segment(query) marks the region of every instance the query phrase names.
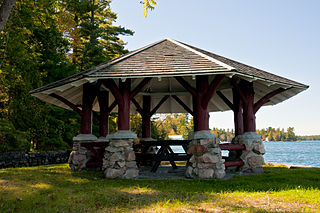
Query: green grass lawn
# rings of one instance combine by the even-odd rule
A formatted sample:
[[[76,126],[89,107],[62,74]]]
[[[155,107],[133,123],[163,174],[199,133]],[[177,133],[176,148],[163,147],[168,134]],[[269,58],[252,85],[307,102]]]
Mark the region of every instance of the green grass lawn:
[[[33,213],[40,212],[113,212],[280,212],[320,212],[320,169],[289,169],[282,167],[265,167],[265,173],[261,175],[237,176],[228,180],[118,180],[109,180],[104,178],[101,172],[87,171],[75,172],[70,170],[67,164],[61,165],[4,169],[0,169],[0,212],[29,212]]]

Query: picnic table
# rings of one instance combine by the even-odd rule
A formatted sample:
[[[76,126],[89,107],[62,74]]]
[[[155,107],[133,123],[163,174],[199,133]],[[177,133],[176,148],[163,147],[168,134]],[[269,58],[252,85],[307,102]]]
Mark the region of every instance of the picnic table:
[[[188,146],[190,142],[190,140],[162,140],[160,141],[140,141],[141,146],[142,150],[142,153],[136,153],[137,159],[138,160],[152,159],[154,163],[153,164],[151,171],[156,172],[162,161],[169,161],[173,168],[176,169],[177,167],[175,163],[175,161],[188,161],[192,155],[188,155],[187,152]],[[148,147],[156,147],[154,146],[160,147],[156,154],[149,154],[145,152],[150,148]],[[182,146],[184,153],[174,153],[174,152],[170,146]]]

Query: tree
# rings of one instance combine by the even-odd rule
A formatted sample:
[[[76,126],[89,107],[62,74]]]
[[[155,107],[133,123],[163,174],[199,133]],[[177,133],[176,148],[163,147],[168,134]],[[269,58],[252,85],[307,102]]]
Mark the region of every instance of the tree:
[[[133,35],[133,31],[120,26],[114,26],[113,24],[117,18],[117,15],[111,11],[110,4],[111,0],[86,0],[82,1],[74,0],[63,0],[60,9],[60,28],[71,44],[71,50],[70,54],[73,63],[77,66],[78,70],[85,70],[93,66],[103,63],[123,54],[127,52],[124,48],[124,42],[119,37],[119,35]]]
[[[296,140],[296,137],[294,132],[294,128],[292,127],[288,127],[287,130],[286,136],[287,140],[292,141]]]
[[[78,133],[80,117],[73,112],[69,111],[44,103],[37,99],[30,96],[29,91],[40,86],[63,78],[77,72],[76,67],[84,69],[109,60],[125,52],[122,41],[118,37],[121,33],[128,35],[133,33],[121,27],[112,25],[116,17],[108,5],[109,1],[104,2],[104,7],[100,6],[101,0],[97,9],[95,2],[88,0],[79,2],[68,0],[64,1],[28,0],[18,0],[4,31],[0,35],[0,107],[0,118],[13,124],[16,131],[23,132],[28,142],[33,144],[35,149],[64,149],[72,144],[72,137]],[[77,61],[73,62],[71,57],[74,51],[75,41],[71,39],[76,37],[80,41]],[[79,13],[78,30],[73,36],[69,34],[75,26],[74,18],[67,22],[63,23],[68,17],[75,18]],[[65,7],[67,2],[72,4],[68,13]],[[78,13],[70,13],[72,7],[78,9]],[[92,10],[94,14],[94,24],[92,20]],[[97,12],[103,7],[103,12]],[[102,33],[108,33],[103,37]]]
[[[0,5],[0,32],[3,30],[7,22],[11,11],[16,2],[16,0],[2,0],[1,4]],[[156,2],[155,0],[144,0],[143,5],[143,14],[145,18],[147,15],[148,10],[152,10],[155,8]],[[94,4],[94,0],[91,1],[91,3]],[[73,30],[76,31],[76,29]]]
[[[143,13],[144,17],[146,17],[148,12],[148,10],[152,10],[154,9],[156,5],[156,1],[154,0],[144,0],[143,5]]]
[[[8,20],[10,13],[12,9],[15,4],[16,0],[2,0],[0,7],[0,32],[2,32]]]

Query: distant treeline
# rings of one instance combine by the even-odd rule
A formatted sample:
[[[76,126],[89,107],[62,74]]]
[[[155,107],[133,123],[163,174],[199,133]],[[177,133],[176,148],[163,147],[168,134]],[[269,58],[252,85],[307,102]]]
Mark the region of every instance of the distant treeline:
[[[283,129],[277,128],[277,129],[270,127],[267,128],[259,130],[257,130],[257,134],[261,135],[263,141],[293,141],[298,140],[298,137],[295,135],[293,126],[286,129],[282,128]],[[234,131],[233,129],[229,130],[230,129],[224,130],[226,129],[213,128],[212,131],[220,141],[231,141],[234,136]]]
[[[302,136],[297,136],[294,132],[294,128],[290,127],[285,130],[284,128],[280,129],[280,128],[275,129],[277,128],[267,127],[269,128],[262,129],[258,129],[257,132],[261,136],[263,141],[288,141],[307,140],[311,140],[309,141],[316,140],[320,140],[320,135]],[[229,130],[230,129],[225,129],[213,128],[211,132],[215,134],[218,139],[222,141],[231,141],[234,137],[234,133],[233,129]]]
[[[320,135],[306,136],[296,136],[294,132],[294,128],[290,127],[285,130],[284,128],[280,129],[280,128],[275,129],[277,128],[268,127],[268,128],[257,130],[257,134],[261,135],[263,141],[287,141],[308,140],[320,140]],[[215,134],[217,138],[221,141],[231,141],[234,136],[234,131],[233,129],[229,130],[230,129],[224,130],[226,129],[213,128],[211,132]]]
[[[289,127],[285,130],[283,127],[282,129],[278,128],[277,129],[270,127],[264,129],[258,130],[257,131],[258,134],[261,135],[263,141],[295,141],[298,139],[294,132],[294,128],[293,127]]]
[[[320,135],[314,135],[310,136],[297,136],[298,140],[312,140],[310,141],[316,140],[320,140]]]

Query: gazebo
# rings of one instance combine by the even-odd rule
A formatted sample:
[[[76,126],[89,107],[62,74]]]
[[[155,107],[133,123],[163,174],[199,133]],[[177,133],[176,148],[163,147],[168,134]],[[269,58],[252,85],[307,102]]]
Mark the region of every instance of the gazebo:
[[[209,130],[209,112],[232,110],[234,114],[235,138],[232,143],[244,145],[241,151],[241,170],[261,171],[263,160],[264,149],[261,137],[256,134],[255,114],[263,106],[277,104],[305,90],[308,86],[197,48],[172,39],[164,39],[124,55],[106,63],[34,90],[30,94],[46,102],[77,112],[82,117],[80,134],[74,137],[74,146],[69,161],[71,168],[82,169],[86,166],[91,155],[100,156],[106,176],[110,178],[134,178],[138,176],[138,171],[135,161],[135,154],[132,147],[133,140],[136,136],[130,129],[130,113],[140,113],[143,121],[142,140],[151,141],[150,120],[151,116],[156,113],[190,113],[194,120],[194,135],[190,136],[190,141],[188,153],[192,155],[186,173],[187,177],[214,178],[222,178],[225,174],[225,163],[221,156],[221,150],[219,144]],[[108,117],[110,112],[118,112],[118,132],[112,135],[108,135]],[[98,138],[92,134],[92,111],[100,111],[100,134]]]

